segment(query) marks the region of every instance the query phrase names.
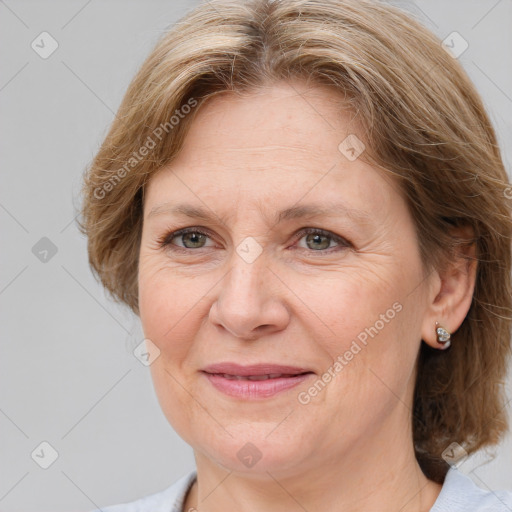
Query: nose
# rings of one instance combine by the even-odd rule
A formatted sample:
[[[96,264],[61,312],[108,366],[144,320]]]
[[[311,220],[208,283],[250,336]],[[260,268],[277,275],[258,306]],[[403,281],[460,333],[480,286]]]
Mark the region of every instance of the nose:
[[[251,340],[283,330],[289,324],[289,312],[283,297],[283,284],[268,267],[266,261],[262,255],[251,263],[246,262],[235,252],[232,258],[230,269],[221,282],[219,295],[210,308],[209,318],[211,322],[219,328],[224,329],[237,338]]]

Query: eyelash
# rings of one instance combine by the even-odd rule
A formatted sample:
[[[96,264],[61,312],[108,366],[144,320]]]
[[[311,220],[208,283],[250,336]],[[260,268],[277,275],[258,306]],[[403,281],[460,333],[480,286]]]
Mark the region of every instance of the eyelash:
[[[303,228],[294,236],[294,240],[297,242],[306,235],[311,234],[324,235],[340,245],[328,249],[318,250],[310,250],[303,248],[299,248],[314,253],[330,253],[353,247],[353,244],[347,239],[325,230],[318,228]],[[205,236],[211,238],[210,234],[206,231],[199,228],[192,227],[182,229],[172,232],[166,234],[157,240],[158,246],[161,248],[166,248],[168,249],[172,247],[171,251],[182,252],[182,253],[197,250],[202,249],[205,247],[196,248],[196,249],[180,247],[172,244],[172,240],[180,236],[190,233],[197,233]]]

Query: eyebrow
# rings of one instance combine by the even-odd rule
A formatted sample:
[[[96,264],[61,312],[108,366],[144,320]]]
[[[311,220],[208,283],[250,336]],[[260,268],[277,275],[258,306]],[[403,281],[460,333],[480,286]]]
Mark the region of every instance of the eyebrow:
[[[290,207],[279,212],[274,219],[275,224],[294,219],[305,218],[311,219],[319,217],[329,217],[338,216],[347,217],[356,221],[365,222],[373,221],[371,215],[364,211],[350,207],[342,202],[336,202],[319,205],[315,204],[304,204]],[[164,214],[181,216],[208,221],[217,221],[220,219],[223,224],[232,216],[221,216],[201,207],[185,203],[181,204],[165,203],[160,205],[153,207],[147,215],[148,219],[155,216]]]

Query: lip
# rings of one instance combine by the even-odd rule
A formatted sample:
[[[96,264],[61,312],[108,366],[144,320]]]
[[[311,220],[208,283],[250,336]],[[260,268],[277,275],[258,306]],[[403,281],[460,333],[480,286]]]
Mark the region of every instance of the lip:
[[[313,372],[307,368],[267,363],[248,365],[241,365],[229,362],[225,362],[208,366],[201,371],[216,389],[229,396],[249,400],[254,400],[268,398],[292,388],[296,386],[311,376]],[[248,377],[258,377],[262,378],[266,376],[272,376],[264,380],[249,380]]]
[[[295,375],[313,371],[307,368],[267,363],[263,363],[248,365],[241,365],[231,362],[222,362],[205,367],[202,371],[212,374],[226,374],[236,376],[254,376],[274,374]]]

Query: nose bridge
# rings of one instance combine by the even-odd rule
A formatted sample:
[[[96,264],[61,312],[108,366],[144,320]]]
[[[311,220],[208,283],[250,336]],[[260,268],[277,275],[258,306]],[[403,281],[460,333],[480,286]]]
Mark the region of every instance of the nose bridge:
[[[226,277],[226,281],[221,294],[224,304],[232,300],[244,310],[249,305],[254,312],[256,308],[261,308],[261,303],[265,300],[266,288],[264,281],[263,276],[269,273],[267,268],[268,260],[267,255],[263,253],[263,248],[259,243],[256,249],[257,242],[253,238],[249,239],[245,239],[236,246],[230,258],[229,265],[230,270]]]
[[[254,339],[258,333],[282,329],[286,325],[287,317],[287,309],[272,292],[272,274],[267,267],[269,263],[269,259],[263,247],[253,239],[248,238],[242,240],[231,254],[229,264],[229,271],[225,276],[217,299],[211,308],[210,317],[212,322],[223,327],[236,337]]]
[[[265,291],[260,286],[261,275],[269,270],[265,268],[268,263],[268,249],[264,251],[265,239],[264,235],[269,228],[264,211],[260,200],[255,205],[239,196],[236,204],[253,205],[247,208],[241,208],[237,211],[234,229],[234,249],[229,262],[230,273],[229,284],[232,292],[253,295],[257,292],[261,293]],[[256,234],[263,235],[255,239]]]

